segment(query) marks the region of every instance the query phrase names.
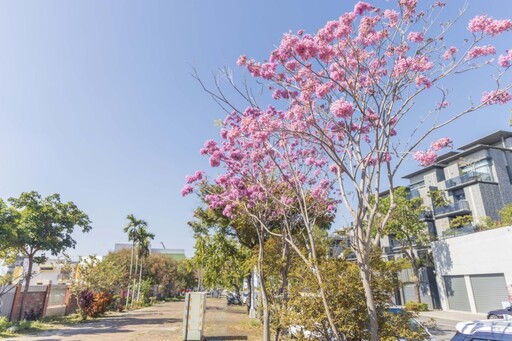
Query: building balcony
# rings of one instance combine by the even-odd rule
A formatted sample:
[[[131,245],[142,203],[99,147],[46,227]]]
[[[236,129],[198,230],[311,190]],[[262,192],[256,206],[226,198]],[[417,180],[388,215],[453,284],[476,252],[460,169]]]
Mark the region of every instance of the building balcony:
[[[470,211],[469,203],[465,200],[460,200],[460,201],[450,204],[446,205],[442,207],[438,207],[434,208],[434,214],[436,218],[440,218],[444,217],[460,215],[471,214],[471,209]]]
[[[459,236],[470,234],[477,232],[477,228],[470,224],[462,227],[456,228],[451,228],[445,231],[443,231],[443,233],[440,239],[446,239]]]
[[[468,172],[468,173],[462,175],[454,178],[448,179],[445,182],[445,186],[447,190],[452,190],[472,183],[479,182],[493,182],[493,178],[491,174],[487,173]]]
[[[425,211],[420,212],[419,217],[420,220],[424,221],[433,220],[434,218],[433,212],[429,210],[425,210]]]

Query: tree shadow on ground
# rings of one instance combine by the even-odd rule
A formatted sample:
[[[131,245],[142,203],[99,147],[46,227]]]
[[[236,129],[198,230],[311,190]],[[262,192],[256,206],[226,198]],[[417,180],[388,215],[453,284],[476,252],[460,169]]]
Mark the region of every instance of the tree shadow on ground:
[[[83,324],[78,324],[68,328],[49,331],[33,336],[40,337],[46,337],[43,339],[47,341],[54,340],[61,340],[54,337],[63,337],[83,335],[92,335],[105,333],[112,334],[120,334],[120,339],[122,339],[122,334],[133,332],[133,328],[119,329],[119,328],[127,326],[148,325],[159,325],[177,323],[181,323],[183,319],[169,318],[140,318],[116,316],[116,318],[107,318],[89,323]]]
[[[203,340],[208,341],[217,341],[234,340],[248,340],[248,337],[246,336],[211,336],[209,337],[204,337]]]

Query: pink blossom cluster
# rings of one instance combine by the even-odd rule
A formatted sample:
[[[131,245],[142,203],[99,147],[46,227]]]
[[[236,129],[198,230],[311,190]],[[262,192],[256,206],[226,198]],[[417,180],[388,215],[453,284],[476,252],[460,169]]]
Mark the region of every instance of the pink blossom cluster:
[[[488,46],[476,46],[471,49],[468,51],[466,59],[468,60],[483,56],[492,55],[496,53],[496,49],[495,47],[491,45],[486,45]]]
[[[364,12],[368,11],[372,11],[376,8],[372,5],[371,4],[360,1],[354,6],[354,13],[360,16],[364,14]]]
[[[343,99],[341,99],[334,101],[331,105],[330,109],[334,116],[335,116],[339,118],[350,118],[354,112],[354,109],[352,104],[347,101]]]
[[[189,194],[193,193],[194,189],[194,187],[190,185],[186,185],[182,188],[181,193],[182,194],[180,195],[185,196]]]
[[[410,32],[407,37],[409,41],[417,43],[423,42],[424,38],[424,37],[423,33],[419,32]]]
[[[386,9],[384,12],[384,17],[388,19],[389,20],[388,25],[391,29],[392,28],[396,26],[399,19],[399,13],[393,10]]]
[[[204,171],[199,170],[197,171],[196,171],[194,175],[188,176],[186,178],[186,182],[187,184],[191,184],[196,182],[202,180],[202,179],[204,175]]]
[[[399,0],[399,4],[402,9],[404,13],[404,17],[405,19],[409,19],[415,14],[417,5],[417,0]]]
[[[501,20],[497,20],[492,18],[485,15],[480,15],[470,20],[468,26],[468,30],[473,33],[481,32],[487,34],[494,36],[498,35],[506,31],[512,30],[512,21],[509,19]]]
[[[458,52],[458,49],[456,47],[452,46],[446,50],[442,56],[443,59],[447,60],[451,58],[452,58],[453,55]]]
[[[421,166],[426,167],[432,165],[436,162],[438,157],[436,153],[438,151],[445,148],[453,148],[453,142],[449,137],[445,137],[433,142],[432,141],[430,148],[425,151],[416,151],[413,155],[413,159],[419,162]]]
[[[431,143],[430,150],[435,151],[440,151],[441,149],[448,148],[448,147],[453,148],[453,142],[450,138],[446,137],[445,137]]]
[[[502,55],[500,55],[498,60],[498,64],[503,67],[509,67],[512,59],[512,51],[510,50],[508,50],[506,54]]]
[[[425,86],[426,88],[430,88],[432,85],[431,81],[425,76],[424,75],[420,75],[416,77],[415,82],[417,86]]]
[[[487,105],[501,104],[505,104],[509,102],[512,98],[512,96],[508,91],[504,90],[496,90],[488,92],[484,92],[482,97],[481,102]]]
[[[413,158],[417,161],[418,161],[421,166],[426,167],[432,165],[436,162],[438,157],[436,153],[432,151],[428,150],[426,151],[417,151],[413,154]]]

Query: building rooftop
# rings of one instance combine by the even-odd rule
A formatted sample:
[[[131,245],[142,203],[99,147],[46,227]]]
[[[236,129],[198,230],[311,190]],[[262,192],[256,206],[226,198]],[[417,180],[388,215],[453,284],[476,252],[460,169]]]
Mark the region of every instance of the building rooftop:
[[[186,258],[184,249],[177,249],[157,248],[151,248],[149,253],[158,254],[165,254],[169,255],[176,260],[181,260]],[[114,246],[114,252],[125,249],[132,249],[132,244],[130,243],[116,243]]]
[[[482,145],[492,145],[501,141],[504,139],[512,137],[512,132],[500,130],[479,139],[471,142],[458,148],[460,150],[465,150],[469,149],[474,146],[481,144]]]
[[[448,162],[450,162],[460,157],[462,157],[479,149],[486,148],[501,141],[508,138],[512,137],[512,132],[500,130],[479,139],[466,144],[458,148],[461,152],[453,151],[448,152],[439,156],[436,164],[426,167],[420,169],[405,175],[401,178],[408,179],[413,177],[424,173],[436,168],[444,168]]]

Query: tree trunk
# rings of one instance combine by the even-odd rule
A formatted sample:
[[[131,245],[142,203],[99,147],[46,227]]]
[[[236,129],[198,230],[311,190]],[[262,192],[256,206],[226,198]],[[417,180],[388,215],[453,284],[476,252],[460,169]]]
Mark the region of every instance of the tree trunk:
[[[25,277],[25,286],[23,294],[21,298],[19,315],[18,316],[18,320],[22,320],[24,312],[25,300],[28,293],[31,277],[32,276],[33,260],[34,254],[29,254],[28,259],[28,268],[27,273]]]
[[[128,285],[127,292],[126,296],[125,309],[128,309],[129,298],[130,296],[130,285],[132,274],[133,263],[134,253],[134,243],[132,243],[131,257],[130,262],[130,267]]]
[[[419,270],[419,269],[416,258],[413,254],[412,259],[412,265],[413,273],[415,278],[414,279],[415,291],[416,299],[418,303],[421,303],[420,281]]]
[[[140,302],[141,283],[142,274],[143,264],[143,258],[141,258],[140,261],[139,278],[138,290],[137,295],[137,301]]]
[[[248,289],[248,295],[246,303],[247,307],[248,315],[250,312],[250,308],[251,308],[253,292],[252,285],[252,269],[250,273],[247,277]]]
[[[282,247],[281,264],[281,270],[280,268],[281,276],[280,299],[280,311],[287,311],[288,293],[288,276],[291,264],[290,259],[290,253],[289,246],[285,239],[285,238],[283,233]],[[276,316],[278,321],[275,334],[274,341],[279,341],[280,336],[282,328],[281,327],[281,320],[280,316]]]
[[[270,322],[269,305],[268,298],[266,290],[263,266],[264,248],[264,244],[263,231],[257,229],[259,243],[258,264],[258,268],[260,287],[261,296],[263,309],[263,341],[270,341]]]
[[[413,247],[411,244],[409,251],[410,252],[405,252],[406,256],[409,258],[413,272],[414,278],[414,284],[416,300],[418,303],[422,303],[421,302],[420,281],[419,270],[417,259],[414,253]],[[408,302],[403,302],[406,303]]]
[[[136,275],[135,275],[133,280],[132,293],[131,302],[131,306],[133,306],[133,304],[135,297],[136,279]],[[138,266],[138,254],[136,254],[135,266],[134,273],[135,274],[137,274]]]
[[[370,271],[368,262],[367,257],[362,257],[356,252],[357,257],[359,265],[361,279],[365,293],[367,309],[368,314],[369,318],[370,326],[371,341],[379,341],[379,325],[377,317],[377,311],[372,289],[371,284]]]

